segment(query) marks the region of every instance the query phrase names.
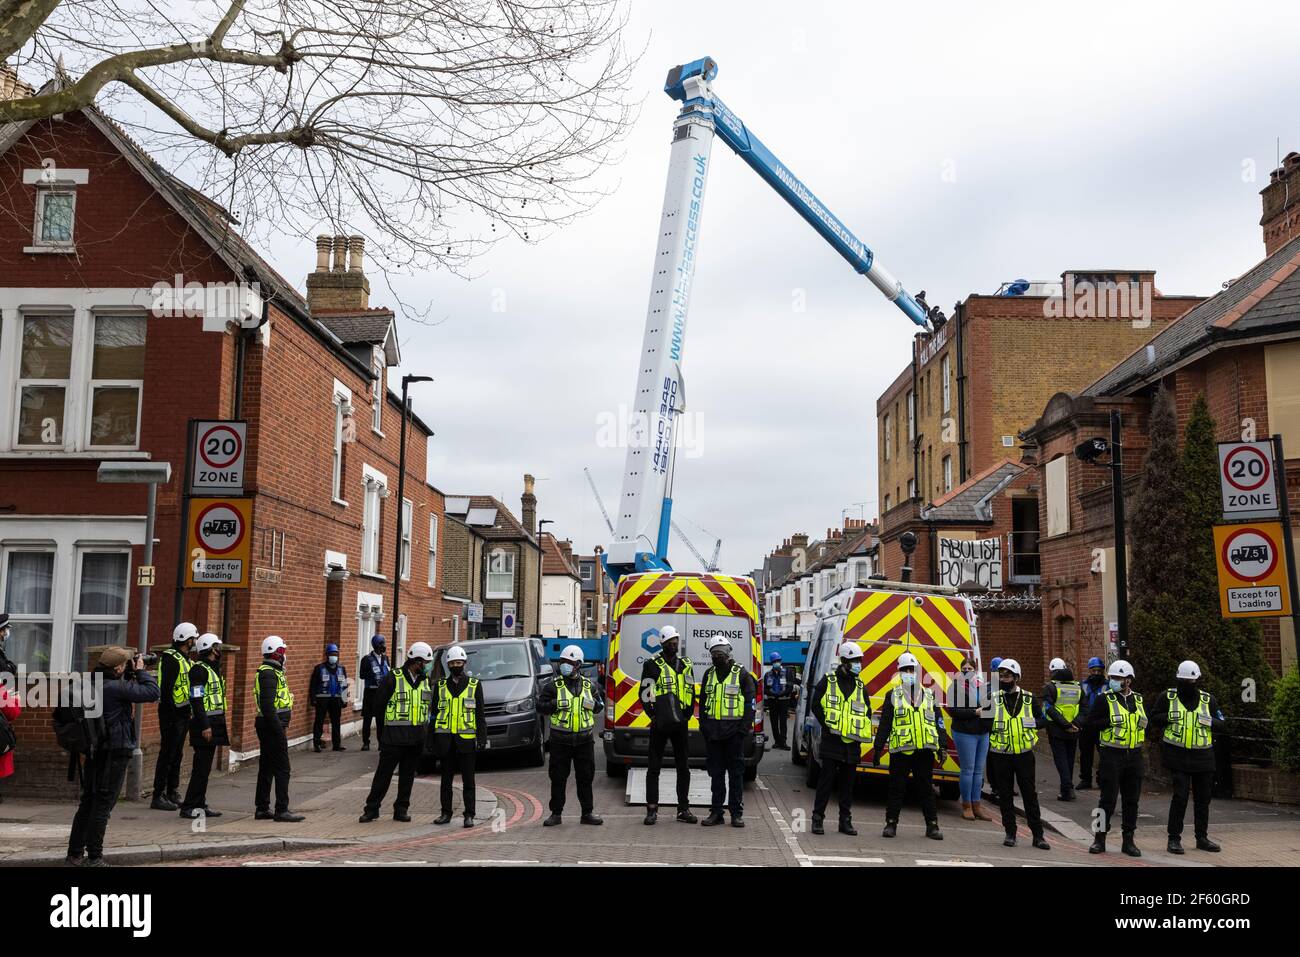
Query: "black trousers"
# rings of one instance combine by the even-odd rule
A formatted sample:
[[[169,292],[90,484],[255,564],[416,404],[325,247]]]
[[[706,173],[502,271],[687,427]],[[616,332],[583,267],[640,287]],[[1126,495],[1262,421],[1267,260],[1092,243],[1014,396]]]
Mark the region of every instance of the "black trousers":
[[[393,807],[395,815],[408,812],[414,782],[423,750],[423,743],[386,747],[381,744],[379,760],[365,804],[365,811],[377,813],[389,789],[394,770],[398,772],[398,791]]]
[[[1060,794],[1066,794],[1074,787],[1073,771],[1078,744],[1078,735],[1073,735],[1067,739],[1048,736],[1054,763],[1058,773],[1060,784]]]
[[[442,813],[449,816],[452,812],[453,790],[453,779],[458,770],[461,773],[465,815],[473,817],[476,813],[475,768],[476,762],[476,750],[457,751],[454,742],[451,747],[441,758],[441,779],[440,796]]]
[[[744,765],[743,750],[744,734],[734,734],[719,740],[706,740],[706,767],[711,779],[711,812],[720,814],[725,802],[733,816],[743,814],[743,787]]]
[[[1094,763],[1099,746],[1100,729],[1085,727],[1080,731],[1078,744],[1079,752],[1079,759],[1080,781],[1091,785],[1094,779],[1093,775]]]
[[[776,744],[784,746],[787,740],[788,714],[788,699],[773,699],[768,710],[768,716],[771,720],[773,737]]]
[[[889,784],[886,813],[886,822],[897,822],[900,815],[909,777],[914,781],[918,790],[923,815],[926,822],[937,822],[937,808],[933,789],[932,776],[935,752],[922,749],[907,753],[890,753],[889,758]]]
[[[1015,810],[1014,795],[1017,786],[1023,800],[1028,827],[1035,839],[1044,835],[1035,779],[1036,763],[1034,752],[1029,751],[1021,754],[996,753],[989,752],[987,765],[998,799],[1004,831],[1009,837],[1017,834],[1017,822]],[[1067,786],[1071,783],[1067,776]]]
[[[191,774],[184,799],[181,805],[182,810],[192,810],[206,807],[206,793],[216,750],[216,745],[194,746]]]
[[[652,729],[650,735],[648,768],[646,778],[646,803],[650,806],[657,806],[659,802],[659,781],[666,746],[671,742],[676,775],[676,791],[678,810],[688,810],[690,777],[689,758],[689,730],[684,722],[676,731],[666,733]]]
[[[847,762],[824,758],[821,762],[821,770],[817,785],[813,814],[814,820],[823,820],[833,789],[839,795],[839,821],[844,822],[851,822],[856,766]]]
[[[68,848],[68,855],[79,856],[84,852],[91,858],[102,857],[104,837],[109,820],[121,790],[131,758],[131,751],[124,749],[110,751],[105,749],[82,761],[81,798],[71,826]]]
[[[548,771],[551,786],[550,811],[557,815],[562,813],[565,805],[567,784],[571,769],[575,777],[577,794],[582,814],[591,814],[594,810],[593,783],[595,771],[594,742],[590,735],[583,741],[561,741],[554,732],[550,738]]]
[[[1143,749],[1101,748],[1099,772],[1100,795],[1099,806],[1104,814],[1105,831],[1109,831],[1117,800],[1122,803],[1122,831],[1128,834],[1136,830],[1143,775]]]
[[[161,704],[159,708],[160,740],[157,762],[155,768],[153,793],[156,798],[179,790],[179,780],[185,740],[188,732],[190,717],[189,709],[177,709],[169,704]]]
[[[1194,834],[1199,839],[1207,838],[1210,807],[1215,773],[1213,769],[1196,772],[1172,770],[1173,791],[1168,818],[1168,835],[1180,837],[1183,831],[1185,814],[1190,792],[1194,803]]]
[[[258,771],[255,795],[255,809],[264,811],[270,810],[271,788],[274,781],[275,793],[275,812],[289,811],[289,784],[291,769],[287,739],[285,729],[278,719],[268,719],[259,717],[254,721],[260,748]]]
[[[315,716],[313,730],[313,738],[315,746],[319,747],[322,742],[323,727],[327,714],[330,722],[332,746],[336,749],[341,745],[340,725],[343,699],[339,698],[317,698],[315,702]]]
[[[363,695],[363,714],[362,737],[363,745],[369,745],[371,734],[371,724],[373,719],[376,727],[376,735],[381,745],[384,723],[384,715],[383,710],[379,705],[379,698],[378,687],[374,688],[365,688]]]

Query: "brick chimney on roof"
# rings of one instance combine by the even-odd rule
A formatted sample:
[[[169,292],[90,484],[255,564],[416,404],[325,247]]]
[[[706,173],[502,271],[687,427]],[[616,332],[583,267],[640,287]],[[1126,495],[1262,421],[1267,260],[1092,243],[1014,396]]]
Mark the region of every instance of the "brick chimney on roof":
[[[524,474],[524,491],[521,497],[521,515],[522,523],[526,531],[531,534],[536,533],[536,508],[537,500],[534,493],[535,479],[532,474]]]
[[[16,68],[10,66],[6,64],[0,64],[0,100],[14,100],[32,96],[35,91],[31,86],[19,80]]]
[[[1300,234],[1300,153],[1290,152],[1282,161],[1282,165],[1271,173],[1270,182],[1261,192],[1263,209],[1261,223],[1267,256]]]
[[[360,236],[321,235],[316,238],[317,260],[316,269],[307,276],[307,297],[311,310],[366,310],[369,305],[370,286],[364,271],[364,238]]]

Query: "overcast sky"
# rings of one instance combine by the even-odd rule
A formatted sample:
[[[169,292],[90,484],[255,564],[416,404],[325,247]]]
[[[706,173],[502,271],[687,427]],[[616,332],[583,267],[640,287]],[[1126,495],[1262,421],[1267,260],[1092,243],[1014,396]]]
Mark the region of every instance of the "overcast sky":
[[[1165,293],[1210,294],[1262,257],[1259,196],[1277,152],[1300,148],[1295,65],[1296,7],[1272,5],[969,3],[695,3],[654,1],[634,4],[627,46],[646,49],[636,79],[646,96],[621,160],[603,183],[609,194],[590,215],[537,244],[501,243],[479,262],[473,280],[438,274],[393,280],[404,301],[431,305],[436,327],[399,320],[404,370],[437,377],[414,393],[414,408],[438,432],[431,454],[432,481],[446,493],[495,493],[517,512],[525,471],[538,476],[539,515],[584,553],[609,538],[581,470],[590,467],[611,510],[620,492],[625,451],[596,445],[599,419],[631,403],[676,104],[660,92],[668,67],[710,54],[721,66],[714,90],[905,283],[944,307],[1015,278],[1052,279],[1071,267],[1153,267]],[[683,367],[700,455],[678,457],[675,511],[706,555],[721,536],[723,571],[746,574],[781,539],[801,530],[817,538],[847,514],[877,515],[874,400],[907,363],[912,326],[719,141],[710,175]],[[314,264],[314,249],[287,245],[270,251],[286,275],[301,281]],[[671,555],[679,568],[698,567],[674,538]],[[387,289],[375,281],[371,304],[386,304]]]

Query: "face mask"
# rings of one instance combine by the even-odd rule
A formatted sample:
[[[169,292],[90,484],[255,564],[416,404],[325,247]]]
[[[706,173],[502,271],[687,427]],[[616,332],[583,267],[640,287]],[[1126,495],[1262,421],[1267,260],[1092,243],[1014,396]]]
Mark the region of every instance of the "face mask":
[[[1122,680],[1118,679],[1110,679],[1108,683],[1111,690],[1117,692],[1122,689]]]
[[[911,673],[901,673],[899,676],[901,683],[905,686],[910,687],[914,686],[917,677]]]
[[[720,667],[726,664],[729,659],[729,655],[721,652],[716,652],[712,654],[712,660],[715,665]]]
[[[999,680],[999,689],[1005,692],[1013,690],[1015,686],[1013,681],[1003,681]]]
[[[675,639],[671,641],[661,644],[662,650],[667,657],[675,657],[677,652],[678,644]]]
[[[424,663],[421,670],[426,677],[431,676],[433,669],[433,662],[429,661]]]
[[[574,672],[574,666],[567,662],[560,664],[561,674],[566,677],[571,676]]]
[[[330,665],[337,665],[339,659],[337,655],[328,656],[327,660]]]
[[[860,662],[856,661],[852,661],[847,664],[849,672],[854,675],[858,675],[861,671],[862,666]]]
[[[460,663],[449,664],[450,673],[454,676],[459,676],[464,671],[464,665]]]

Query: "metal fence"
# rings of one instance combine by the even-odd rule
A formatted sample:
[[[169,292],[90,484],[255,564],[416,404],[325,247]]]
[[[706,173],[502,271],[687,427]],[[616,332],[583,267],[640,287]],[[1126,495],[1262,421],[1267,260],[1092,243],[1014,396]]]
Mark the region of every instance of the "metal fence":
[[[1262,767],[1267,767],[1273,765],[1276,740],[1273,731],[1272,718],[1242,717],[1227,717],[1227,741],[1231,762],[1242,764],[1252,764]]]

